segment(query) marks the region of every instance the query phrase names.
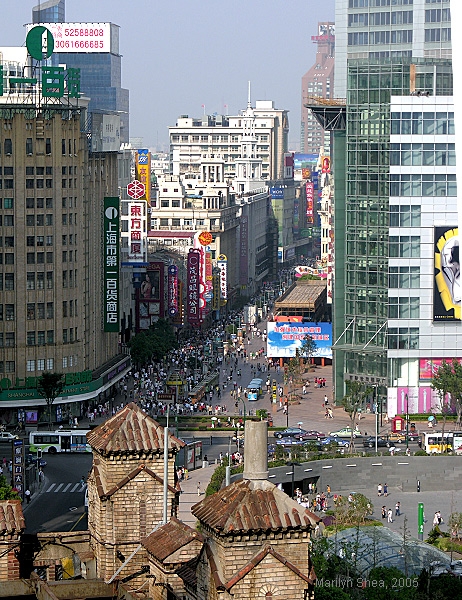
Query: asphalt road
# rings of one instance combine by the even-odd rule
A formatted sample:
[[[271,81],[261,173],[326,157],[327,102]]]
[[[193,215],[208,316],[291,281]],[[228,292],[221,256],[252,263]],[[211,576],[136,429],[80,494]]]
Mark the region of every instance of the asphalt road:
[[[42,484],[39,492],[34,494],[29,505],[23,504],[26,520],[26,533],[57,531],[83,530],[88,529],[84,506],[84,488],[80,482],[82,475],[87,476],[92,464],[92,454],[88,453],[80,454],[58,454],[54,455],[44,454],[47,465],[44,470],[45,474],[45,480]]]

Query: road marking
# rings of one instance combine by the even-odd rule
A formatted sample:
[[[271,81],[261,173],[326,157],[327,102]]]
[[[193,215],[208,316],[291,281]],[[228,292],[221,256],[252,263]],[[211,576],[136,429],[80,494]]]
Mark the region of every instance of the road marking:
[[[51,491],[54,487],[56,484],[54,483],[52,484],[51,485],[47,491],[47,493],[50,492],[51,492]]]
[[[69,489],[72,484],[73,483],[68,483],[64,489],[63,488],[62,493],[64,493]]]
[[[59,485],[55,488],[54,493],[57,493],[61,488],[64,484],[65,483],[59,483],[61,484],[57,484]]]
[[[80,484],[81,483],[76,483],[70,491],[71,492],[75,492],[76,490]]]

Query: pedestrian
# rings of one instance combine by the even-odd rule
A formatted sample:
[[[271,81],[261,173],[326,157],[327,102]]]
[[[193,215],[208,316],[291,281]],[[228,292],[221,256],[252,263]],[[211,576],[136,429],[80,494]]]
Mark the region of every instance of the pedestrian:
[[[395,516],[399,516],[401,515],[400,508],[400,502],[398,502],[400,501],[396,502],[395,509]]]
[[[439,522],[438,515],[438,511],[435,511],[435,512],[433,520],[433,525],[434,527],[438,526]]]
[[[302,388],[302,392],[304,396],[306,393],[306,385],[304,384]]]
[[[29,504],[31,499],[31,493],[29,489],[26,489],[25,492],[25,496],[27,504]]]
[[[382,490],[383,492],[382,484],[378,484],[377,489],[377,493],[379,497],[382,496]]]
[[[381,511],[381,513],[382,519],[386,519],[387,517],[387,511],[386,506],[382,506]]]
[[[386,482],[383,487],[383,492],[385,497],[389,496],[388,495],[388,486]]]
[[[388,523],[392,523],[393,521],[393,512],[391,508],[387,510],[387,521]]]
[[[201,494],[201,487],[200,480],[197,484],[197,495],[200,496]]]
[[[325,395],[324,398],[324,405],[327,406],[328,406],[329,402],[327,395]]]
[[[331,489],[330,485],[327,485],[326,490],[328,499],[329,498],[331,497]]]

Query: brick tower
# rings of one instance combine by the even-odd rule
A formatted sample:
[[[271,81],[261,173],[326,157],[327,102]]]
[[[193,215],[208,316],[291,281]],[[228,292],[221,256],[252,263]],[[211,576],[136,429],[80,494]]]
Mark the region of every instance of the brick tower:
[[[163,505],[163,474],[164,430],[157,422],[148,416],[135,404],[130,403],[110,419],[90,432],[87,437],[93,451],[93,465],[88,480],[88,520],[91,546],[96,557],[98,577],[109,580],[133,552],[138,550],[120,573],[119,578],[132,576],[148,564],[146,552],[140,546],[141,539],[147,536],[162,521]],[[176,454],[185,444],[172,435],[168,436],[168,499],[169,513],[174,515],[180,489],[176,484],[174,463]]]

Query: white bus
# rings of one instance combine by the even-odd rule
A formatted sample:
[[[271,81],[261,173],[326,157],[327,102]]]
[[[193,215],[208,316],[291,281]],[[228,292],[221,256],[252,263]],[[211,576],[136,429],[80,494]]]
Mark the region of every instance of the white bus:
[[[89,430],[67,430],[63,429],[52,432],[37,431],[29,433],[29,440],[30,452],[35,453],[39,450],[53,454],[64,452],[91,452],[91,448],[87,441],[86,435]]]
[[[444,432],[444,443],[443,440],[442,432],[426,432],[422,434],[422,448],[429,454],[449,453],[454,451],[454,441],[456,444],[456,453],[460,453],[461,439],[461,433],[457,432]]]

